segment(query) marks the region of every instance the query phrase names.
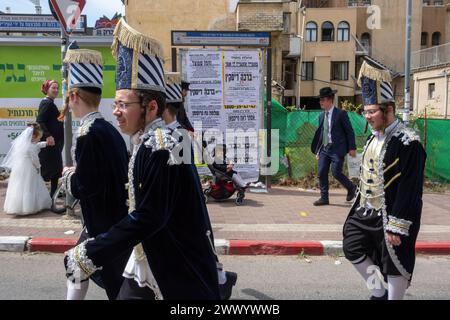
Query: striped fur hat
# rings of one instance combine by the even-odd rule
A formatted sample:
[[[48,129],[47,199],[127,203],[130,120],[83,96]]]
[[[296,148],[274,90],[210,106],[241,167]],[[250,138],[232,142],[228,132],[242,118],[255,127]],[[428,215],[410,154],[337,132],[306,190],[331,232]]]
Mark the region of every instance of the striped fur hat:
[[[362,88],[363,104],[368,105],[383,104],[389,102],[395,102],[393,89],[390,83],[392,80],[390,71],[384,68],[378,64],[368,59],[365,59],[361,68],[358,79],[358,85]]]
[[[166,90],[166,103],[180,103],[183,101],[182,94],[181,81],[181,77],[180,73],[176,72],[166,72],[165,74]]]
[[[158,41],[147,36],[137,31],[127,24],[123,17],[116,26],[114,33],[114,39],[112,47],[112,52],[117,61],[116,74],[116,89],[136,89],[157,91],[165,93],[166,89],[165,85],[163,63],[164,65],[162,45]]]
[[[103,89],[103,62],[101,53],[97,51],[85,49],[69,49],[66,54],[64,62],[68,64],[68,68],[69,72],[68,77],[68,88],[94,88]]]

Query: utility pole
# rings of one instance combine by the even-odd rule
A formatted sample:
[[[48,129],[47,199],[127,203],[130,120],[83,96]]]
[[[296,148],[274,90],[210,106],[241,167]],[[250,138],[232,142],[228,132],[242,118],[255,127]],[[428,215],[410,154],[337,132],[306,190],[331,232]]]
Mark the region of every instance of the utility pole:
[[[406,125],[409,125],[410,117],[410,100],[411,102],[410,91],[411,57],[411,29],[412,7],[412,0],[407,0],[406,15],[406,35],[405,58],[405,80],[404,105],[403,120]]]
[[[301,87],[302,65],[303,59],[304,45],[305,41],[304,37],[306,18],[306,9],[307,8],[303,7],[303,2],[304,1],[300,0],[298,5],[297,12],[297,33],[301,40],[300,56],[299,61],[298,72],[296,72],[297,82],[298,83],[297,94],[296,100],[298,109],[301,109],[301,105],[300,101],[301,97]],[[301,37],[300,34],[300,27],[300,14],[303,16],[302,20]]]
[[[65,166],[69,167],[73,166],[73,161],[71,152],[72,150],[72,117],[69,109],[66,113],[64,120],[64,154]],[[62,26],[61,29],[61,56],[62,66],[61,70],[62,78],[62,98],[64,102],[66,99],[68,88],[68,72],[67,65],[64,61],[68,48],[69,36],[65,32]],[[75,199],[66,192],[66,213],[70,216],[74,216],[74,212],[73,205]]]
[[[272,153],[271,151],[272,145],[271,141],[272,137],[271,133],[272,127],[272,116],[271,112],[272,106],[272,49],[270,46],[267,50],[267,65],[266,90],[267,112],[266,124],[267,136],[267,150],[266,150],[268,161],[268,170],[270,170],[266,176],[266,188],[269,189],[271,188],[272,180]]]

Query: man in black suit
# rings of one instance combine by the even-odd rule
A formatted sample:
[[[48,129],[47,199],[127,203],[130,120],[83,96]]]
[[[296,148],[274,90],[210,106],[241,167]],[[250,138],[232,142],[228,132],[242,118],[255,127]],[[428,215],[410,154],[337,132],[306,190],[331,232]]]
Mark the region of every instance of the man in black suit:
[[[187,113],[184,105],[185,101],[185,97],[187,96],[189,89],[190,83],[186,82],[187,81],[182,80],[181,84],[182,92],[182,96],[183,102],[178,109],[177,117],[177,121],[186,129],[191,132],[194,132],[194,129],[187,115]]]
[[[329,187],[328,174],[331,165],[333,175],[347,190],[347,195],[346,200],[350,201],[354,198],[356,191],[356,187],[342,172],[345,156],[347,153],[354,158],[356,155],[355,135],[348,116],[346,112],[335,107],[334,100],[336,91],[328,87],[320,89],[320,102],[321,108],[325,111],[320,115],[319,122],[319,126],[316,132],[311,146],[311,150],[319,161],[318,166],[318,170],[321,194],[320,199],[314,202],[314,206],[329,205],[329,196],[328,191]]]

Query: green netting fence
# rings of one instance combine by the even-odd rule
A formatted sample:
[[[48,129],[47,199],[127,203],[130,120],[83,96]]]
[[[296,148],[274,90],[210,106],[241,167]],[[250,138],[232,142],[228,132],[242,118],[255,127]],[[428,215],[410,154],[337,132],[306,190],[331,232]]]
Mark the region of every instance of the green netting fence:
[[[448,138],[447,134],[450,133],[450,120],[438,119],[418,119],[415,124],[415,127],[420,130],[422,141],[426,148],[427,154],[426,170],[425,172],[427,177],[434,181],[446,182],[450,182],[450,145],[447,140]]]
[[[317,173],[317,160],[310,150],[310,146],[319,123],[319,118],[321,111],[295,111],[289,112],[275,100],[272,100],[272,129],[279,129],[280,142],[279,140],[280,169],[273,179],[277,180],[290,178],[296,180],[301,179],[307,176],[312,172]],[[424,119],[418,119],[411,125],[416,129],[420,131],[422,138],[422,142],[426,137],[426,149],[428,154],[426,168],[426,176],[431,179],[437,181],[445,181],[450,182],[450,144],[445,142],[446,133],[450,133],[450,120],[427,120],[426,133],[424,136]],[[370,131],[364,135],[365,121],[363,116],[353,112],[349,112],[349,117],[355,133],[358,152],[362,152],[363,148]]]

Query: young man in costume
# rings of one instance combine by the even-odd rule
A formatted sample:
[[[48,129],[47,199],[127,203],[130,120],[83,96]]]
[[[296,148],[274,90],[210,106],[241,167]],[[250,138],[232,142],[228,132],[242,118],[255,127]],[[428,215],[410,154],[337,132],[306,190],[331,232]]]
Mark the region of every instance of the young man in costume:
[[[359,77],[358,83],[362,88],[365,118],[373,131],[365,146],[361,167],[359,192],[343,228],[343,247],[346,258],[352,263],[363,278],[371,292],[371,300],[387,299],[391,300],[402,299],[411,281],[415,262],[415,245],[420,226],[422,206],[422,196],[426,155],[417,134],[396,119],[394,98],[389,71],[369,60],[363,62]],[[383,282],[387,281],[387,291]],[[377,270],[381,271],[382,278]]]
[[[202,191],[197,182],[197,173],[191,166],[182,164],[172,151],[178,143],[164,127],[162,116],[165,106],[165,86],[161,45],[155,40],[136,31],[121,19],[114,32],[113,55],[117,57],[116,92],[114,113],[121,131],[131,136],[134,147],[129,166],[129,214],[106,233],[83,243],[72,249],[67,253],[68,270],[83,279],[134,246],[133,252],[124,271],[125,279],[117,299],[219,299],[219,293],[215,257],[210,237],[211,232],[207,220]]]
[[[182,150],[190,150],[191,154],[190,160],[194,170],[197,170],[194,163],[193,150],[191,147],[191,137],[188,130],[177,121],[177,115],[183,103],[184,94],[183,83],[180,73],[174,72],[165,72],[166,88],[166,108],[163,114],[163,118],[166,124],[166,128],[170,130],[173,136],[179,141],[186,141],[188,142]],[[222,300],[227,300],[231,297],[232,291],[232,287],[236,284],[237,278],[237,273],[229,271],[224,271],[222,265],[219,261],[217,254],[216,253],[217,268],[218,274],[220,295]],[[207,217],[207,223],[211,232],[211,237],[212,243],[214,243],[214,238],[208,213]],[[200,179],[197,179],[199,184],[201,189],[201,184]],[[189,157],[184,159],[189,162]],[[183,156],[180,152],[180,157],[184,157]],[[204,210],[207,210],[206,204]]]
[[[69,89],[66,103],[76,118],[81,119],[81,125],[78,130],[74,155],[76,167],[65,168],[63,175],[63,183],[67,192],[80,201],[84,223],[84,228],[78,243],[85,241],[90,237],[95,237],[107,231],[127,215],[127,194],[125,186],[127,182],[128,158],[126,145],[120,133],[107,121],[103,117],[99,110],[103,84],[103,66],[101,53],[94,50],[78,49],[75,43],[70,46],[75,48],[67,51],[65,62],[69,64]],[[118,294],[123,281],[122,273],[132,250],[123,252],[115,261],[111,261],[104,265],[103,269],[93,274],[90,278],[96,283],[105,289],[109,299],[115,299]],[[80,300],[84,298],[87,292],[89,281],[78,282],[72,278],[67,281],[68,288],[67,295],[67,300]]]

